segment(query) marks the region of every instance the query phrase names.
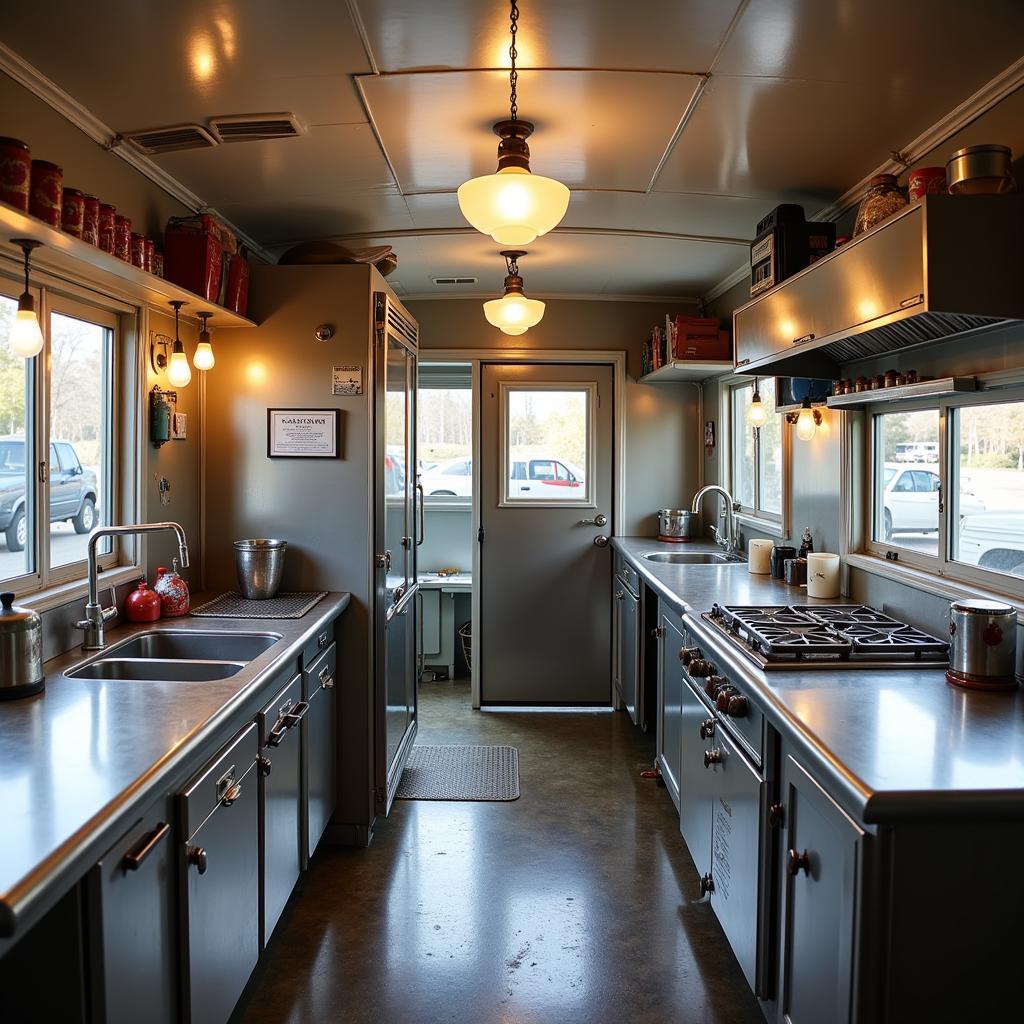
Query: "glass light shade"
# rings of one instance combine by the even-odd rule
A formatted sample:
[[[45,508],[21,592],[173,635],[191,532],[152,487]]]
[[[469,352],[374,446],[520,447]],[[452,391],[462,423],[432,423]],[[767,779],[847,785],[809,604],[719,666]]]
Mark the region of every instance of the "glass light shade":
[[[796,435],[800,440],[809,441],[815,436],[816,428],[813,411],[808,404],[800,409],[797,419],[796,428]]]
[[[751,404],[749,412],[749,417],[751,425],[756,429],[760,429],[766,421],[767,415],[765,407],[760,398],[759,394],[755,391]]]
[[[198,370],[204,371],[212,369],[215,364],[215,357],[210,343],[206,341],[200,341],[197,346],[192,359],[194,367]]]
[[[488,322],[508,335],[515,336],[522,334],[542,320],[546,304],[541,300],[530,299],[518,292],[505,293],[502,298],[488,301],[483,304],[485,316]]]
[[[171,386],[178,388],[187,386],[191,380],[191,369],[184,351],[172,351],[168,367],[168,380]]]
[[[569,189],[559,181],[534,174],[522,168],[509,167],[492,174],[472,179],[462,184],[457,193],[460,209],[467,221],[481,233],[489,235],[501,245],[524,246],[554,228],[565,216],[570,196]]]
[[[44,344],[43,335],[35,311],[31,309],[20,309],[16,312],[14,322],[9,333],[9,344],[13,353],[24,358],[32,358],[39,354]]]

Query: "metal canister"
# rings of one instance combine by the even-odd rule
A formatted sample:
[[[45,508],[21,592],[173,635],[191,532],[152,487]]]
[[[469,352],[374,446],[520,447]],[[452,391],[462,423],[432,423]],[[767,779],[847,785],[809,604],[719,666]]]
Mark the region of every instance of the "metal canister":
[[[784,578],[787,585],[794,586],[799,586],[806,585],[807,577],[807,560],[804,558],[791,558],[784,561]]]
[[[145,263],[146,241],[145,237],[138,233],[132,232],[130,238],[130,261],[132,265],[141,269],[145,269]]]
[[[85,195],[80,190],[72,188],[64,188],[63,193],[61,226],[63,231],[77,238],[83,238],[85,211]]]
[[[949,632],[951,637],[950,664],[946,679],[955,685],[976,689],[998,690],[1013,689],[1016,685],[1017,622],[1015,610],[1002,602],[978,599],[952,601],[950,608]]]
[[[149,272],[153,273],[153,261],[155,250],[155,242],[147,237],[145,240],[144,259],[144,264],[143,269]]]
[[[61,225],[63,204],[63,171],[58,165],[42,160],[33,160],[31,166],[31,186],[29,211],[31,215],[42,220],[53,228],[59,229]]]
[[[945,167],[920,167],[910,172],[908,180],[908,197],[910,202],[914,202],[927,194],[945,194],[947,188]]]
[[[131,219],[118,213],[115,217],[114,248],[114,255],[126,263],[131,263]]]
[[[115,251],[115,233],[116,209],[113,205],[101,203],[99,209],[99,240],[98,245],[101,250],[109,254],[113,255]]]
[[[28,145],[20,140],[0,136],[0,201],[8,204],[23,212],[29,212],[29,206],[31,171],[31,153]]]
[[[45,679],[42,664],[42,628],[40,616],[34,611],[14,606],[14,592],[0,593],[0,700],[14,699],[33,695],[44,689]]]
[[[98,197],[86,194],[84,198],[83,231],[82,239],[95,246],[99,246],[99,215],[100,203]]]
[[[253,538],[234,542],[237,577],[242,595],[249,600],[262,600],[272,598],[279,588],[287,546],[287,542],[279,539]]]
[[[1016,191],[1012,168],[1012,150],[1008,147],[992,143],[959,148],[950,157],[946,166],[949,194],[996,194]]]
[[[690,509],[666,509],[658,510],[658,539],[663,541],[680,542],[687,540],[691,537],[693,528],[695,524],[696,516]]]

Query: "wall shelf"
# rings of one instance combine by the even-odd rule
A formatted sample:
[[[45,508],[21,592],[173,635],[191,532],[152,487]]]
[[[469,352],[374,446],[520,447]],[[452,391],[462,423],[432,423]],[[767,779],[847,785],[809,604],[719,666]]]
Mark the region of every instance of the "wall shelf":
[[[75,284],[90,285],[101,290],[112,290],[122,296],[161,308],[174,299],[187,303],[184,316],[192,316],[201,311],[211,311],[210,326],[215,328],[256,326],[255,321],[229,310],[169,281],[142,270],[115,257],[90,244],[49,226],[43,222],[4,203],[0,203],[0,255],[10,257],[20,271],[22,256],[20,248],[10,243],[12,238],[32,238],[44,244],[32,254],[32,266]]]
[[[685,381],[701,381],[708,378],[732,372],[735,366],[731,360],[717,361],[678,360],[666,364],[639,378],[639,383],[649,384],[666,383]]]
[[[946,377],[899,386],[883,388],[847,394],[829,396],[826,401],[827,407],[855,408],[878,403],[918,398],[939,398],[958,393],[977,391],[977,382],[975,377]]]

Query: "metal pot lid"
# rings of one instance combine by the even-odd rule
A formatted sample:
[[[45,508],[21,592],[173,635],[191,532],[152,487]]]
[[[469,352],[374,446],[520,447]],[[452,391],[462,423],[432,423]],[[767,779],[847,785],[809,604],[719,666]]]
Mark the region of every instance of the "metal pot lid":
[[[986,152],[997,152],[1012,156],[1012,151],[1010,147],[998,144],[979,144],[977,145],[963,147],[953,152],[947,161],[947,164],[953,161],[969,155]]]
[[[2,592],[0,596],[0,632],[20,632],[39,629],[41,619],[37,613],[30,609],[18,607],[13,605],[15,594],[11,592]]]
[[[670,515],[677,516],[694,514],[688,509],[672,509],[666,508],[658,510],[658,515]]]
[[[1002,602],[984,599],[964,599],[951,602],[951,611],[959,612],[967,614],[992,615],[1004,615],[1013,614],[1013,608],[1009,605]]]

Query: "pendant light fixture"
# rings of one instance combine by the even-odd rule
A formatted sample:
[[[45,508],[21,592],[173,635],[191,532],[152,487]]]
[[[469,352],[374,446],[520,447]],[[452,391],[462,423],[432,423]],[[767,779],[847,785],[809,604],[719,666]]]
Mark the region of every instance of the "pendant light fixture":
[[[168,380],[171,386],[177,388],[183,388],[191,382],[191,371],[179,333],[179,320],[180,308],[187,303],[181,300],[171,300],[170,305],[175,309],[175,338],[168,366]]]
[[[207,310],[197,314],[202,323],[198,344],[193,355],[193,365],[197,370],[206,371],[212,369],[215,364],[215,358],[211,343],[211,333],[208,326],[208,320],[213,314]]]
[[[9,333],[9,344],[13,353],[27,359],[37,356],[43,348],[44,340],[36,312],[34,299],[30,291],[30,261],[32,251],[43,243],[35,240],[18,238],[11,241],[21,247],[24,257],[25,290],[19,298],[14,322]]]
[[[541,321],[545,310],[544,302],[526,297],[523,288],[523,280],[518,271],[518,259],[526,255],[523,250],[505,250],[501,254],[506,260],[508,274],[504,283],[504,294],[501,299],[490,300],[482,304],[487,321],[507,335],[514,336],[521,335]]]
[[[510,84],[510,119],[494,123],[493,130],[499,137],[497,171],[493,174],[474,178],[460,185],[457,195],[462,214],[473,227],[504,245],[523,246],[554,228],[564,217],[570,197],[569,189],[559,181],[531,173],[528,139],[535,129],[532,123],[518,118],[517,92],[516,39],[519,12],[516,0],[511,0],[510,26],[511,40],[509,51],[511,61]]]
[[[759,392],[759,382],[755,377],[753,394],[749,414],[750,423],[754,429],[758,430],[766,423],[767,413]]]
[[[800,440],[809,441],[813,439],[818,427],[824,422],[820,409],[811,407],[810,397],[805,397],[798,412],[791,412],[786,414],[786,421],[796,426],[796,435]]]

